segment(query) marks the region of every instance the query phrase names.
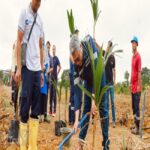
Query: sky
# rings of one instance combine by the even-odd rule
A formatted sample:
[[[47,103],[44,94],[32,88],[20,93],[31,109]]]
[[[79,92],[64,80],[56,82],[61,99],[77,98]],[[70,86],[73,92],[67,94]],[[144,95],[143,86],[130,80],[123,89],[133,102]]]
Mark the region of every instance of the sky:
[[[116,63],[117,81],[119,82],[124,80],[124,74],[127,69],[130,74],[131,67],[132,49],[130,41],[135,34],[139,39],[139,45],[138,49],[141,55],[142,59],[142,67],[146,67],[150,68],[150,50],[149,46],[150,34],[150,21],[149,17],[150,13],[150,0],[99,0],[99,7],[101,11],[100,17],[97,24],[96,29],[96,40],[100,45],[103,44],[105,49],[106,48],[108,40],[113,40],[113,43],[117,43],[119,45],[114,49],[122,49],[125,51],[123,53],[116,57]],[[80,39],[84,38],[85,35],[93,33],[93,19],[91,7],[90,0],[42,0],[42,3],[39,12],[44,24],[44,30],[46,38],[46,42],[48,40],[52,43],[50,44],[55,44],[57,48],[57,56],[59,57],[61,64],[63,70],[69,68],[69,30],[66,9],[73,9],[73,12],[75,20],[75,25],[80,31]],[[0,60],[0,69],[9,69],[11,66],[11,62],[12,46],[17,37],[17,28],[19,15],[22,9],[27,8],[31,0],[0,0]]]

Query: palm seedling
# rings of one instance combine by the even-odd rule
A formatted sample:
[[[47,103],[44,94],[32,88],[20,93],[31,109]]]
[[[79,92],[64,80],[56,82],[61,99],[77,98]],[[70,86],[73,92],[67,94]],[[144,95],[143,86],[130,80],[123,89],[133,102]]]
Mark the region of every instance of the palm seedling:
[[[66,120],[67,116],[67,107],[68,101],[67,103],[68,95],[69,81],[69,70],[64,70],[63,75],[64,73],[64,79],[63,86],[65,90],[65,122],[67,122],[67,118]]]
[[[57,86],[57,84],[56,80],[53,79],[52,81],[52,85],[53,84],[56,91],[57,96],[58,98],[59,112],[59,120],[57,121],[55,121],[55,134],[56,136],[60,136],[61,135],[61,131],[59,130],[63,127],[66,127],[66,123],[65,125],[64,121],[60,120],[60,115],[61,117],[60,113],[61,115],[60,110],[61,112],[60,105],[62,92],[62,88],[64,83],[64,74],[62,74],[60,84],[59,82],[59,86]]]
[[[57,86],[57,84],[56,80],[53,79],[52,81],[52,85],[53,84],[56,91],[56,92],[58,99],[58,103],[59,107],[58,105],[59,109],[59,122],[60,120],[60,105],[62,92],[62,88],[64,83],[64,74],[62,74],[60,84],[59,82],[59,86]]]
[[[80,84],[78,84],[78,85],[84,93],[88,96],[93,100],[94,100],[97,107],[98,108],[99,108],[103,96],[107,91],[107,90],[111,87],[107,85],[103,87],[101,87],[102,77],[104,73],[105,69],[105,66],[107,62],[108,58],[111,54],[113,54],[118,53],[123,51],[121,50],[117,50],[113,51],[114,46],[112,47],[110,51],[108,51],[107,55],[104,60],[102,54],[103,51],[103,49],[101,46],[100,52],[98,56],[97,60],[95,63],[93,51],[89,43],[87,43],[88,45],[89,52],[90,54],[91,64],[93,76],[94,93],[93,95]],[[95,119],[94,118],[93,135],[93,141],[92,145],[94,150],[94,145],[95,145],[94,141],[95,141],[96,123],[96,119]],[[95,117],[96,118],[96,115]]]
[[[75,31],[74,18],[72,9],[69,11],[68,9],[67,12],[68,22],[71,35],[73,35]]]
[[[93,28],[93,36],[95,39],[95,34],[96,24],[98,20],[99,16],[101,12],[99,9],[99,1],[97,0],[90,0],[93,14],[93,21],[94,19]]]

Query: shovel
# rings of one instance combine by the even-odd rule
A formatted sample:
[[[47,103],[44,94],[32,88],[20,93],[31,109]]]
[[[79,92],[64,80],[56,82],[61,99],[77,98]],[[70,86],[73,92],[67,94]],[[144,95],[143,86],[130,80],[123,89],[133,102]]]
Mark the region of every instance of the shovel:
[[[20,85],[19,85],[17,101],[15,105],[16,113],[13,120],[11,120],[8,133],[8,140],[7,138],[8,142],[18,142],[18,138],[19,128],[19,116],[18,112],[19,108],[18,103],[19,99],[20,95],[19,97],[20,89]]]
[[[75,130],[74,130],[69,134],[64,138],[64,139],[59,145],[59,150],[63,150],[62,149],[65,143],[67,143],[70,139],[75,133]],[[84,115],[81,120],[79,124],[78,123],[78,128],[81,128],[81,126],[89,114],[90,113],[88,113]]]

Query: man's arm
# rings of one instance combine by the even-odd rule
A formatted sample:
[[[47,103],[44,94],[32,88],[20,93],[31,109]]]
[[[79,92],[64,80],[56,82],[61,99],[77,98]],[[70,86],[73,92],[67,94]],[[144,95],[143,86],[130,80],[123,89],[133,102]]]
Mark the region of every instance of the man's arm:
[[[113,68],[113,76],[114,86],[116,83],[116,68]]]
[[[75,121],[74,125],[75,133],[77,131],[78,127],[79,118],[79,114],[81,107],[81,102],[82,100],[80,96],[82,93],[82,92],[78,86],[79,82],[80,84],[80,79],[77,67],[74,65],[74,100],[75,114]]]
[[[141,71],[139,71],[138,74],[138,86],[142,85],[141,84]]]
[[[23,39],[24,33],[19,30],[18,29],[18,33],[17,44],[17,67],[20,71],[21,69],[21,43]]]
[[[61,69],[61,67],[59,59],[58,60],[58,69],[57,74],[59,74]]]
[[[112,65],[113,64],[112,68],[114,69],[112,69],[113,75],[113,81],[115,86],[116,82],[116,63],[114,55],[113,55],[112,59],[113,58],[112,62],[113,61]]]
[[[20,53],[21,49],[20,51],[21,47],[21,43],[23,39],[24,33],[18,29],[17,42],[17,70],[16,75],[15,79],[16,77],[16,82],[19,82],[21,79],[21,51]]]
[[[59,74],[61,70],[61,66],[58,66],[58,70],[57,74]]]
[[[141,83],[142,85],[141,80],[141,57],[139,55],[138,66],[138,80],[137,91],[139,92],[141,89]]]
[[[52,73],[53,72],[53,68],[50,68],[48,72],[48,73]]]
[[[40,58],[41,68],[42,72],[44,70],[43,57],[43,51],[44,53],[43,46],[43,38],[40,38],[39,42],[40,52]]]

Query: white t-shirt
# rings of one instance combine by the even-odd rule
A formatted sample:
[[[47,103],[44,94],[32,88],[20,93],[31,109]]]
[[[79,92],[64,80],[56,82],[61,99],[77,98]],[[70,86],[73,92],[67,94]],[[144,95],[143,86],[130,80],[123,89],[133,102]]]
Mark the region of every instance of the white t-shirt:
[[[29,70],[34,71],[39,71],[41,70],[40,55],[40,51],[39,42],[40,38],[43,38],[43,24],[41,19],[39,15],[40,14],[37,14],[36,23],[34,25],[29,41],[27,48],[26,55],[26,65]],[[31,8],[31,4],[27,9],[22,10],[22,11],[19,18],[18,29],[24,33],[23,40],[23,42],[27,42],[27,41],[29,34],[31,28],[34,20],[34,14]]]

